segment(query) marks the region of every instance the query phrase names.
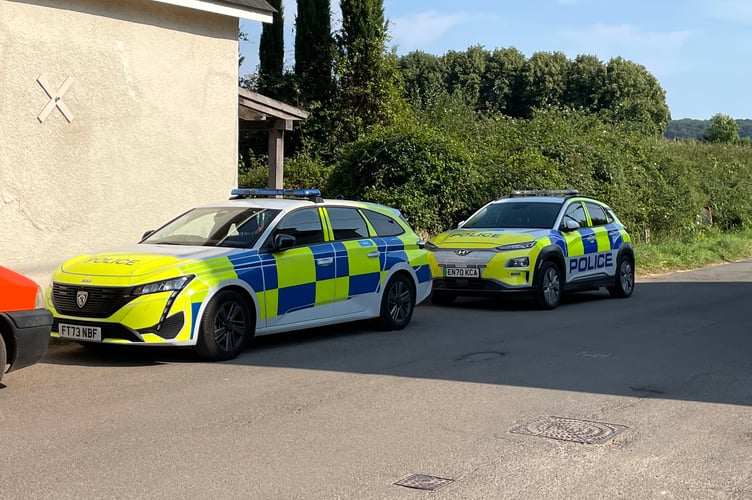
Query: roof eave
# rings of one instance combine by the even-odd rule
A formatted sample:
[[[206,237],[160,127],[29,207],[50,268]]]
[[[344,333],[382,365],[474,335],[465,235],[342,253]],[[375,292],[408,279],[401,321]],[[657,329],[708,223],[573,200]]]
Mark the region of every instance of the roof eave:
[[[273,13],[268,11],[250,8],[243,8],[239,6],[232,6],[225,3],[206,0],[153,0],[158,2],[209,12],[222,15],[266,23],[273,23]]]

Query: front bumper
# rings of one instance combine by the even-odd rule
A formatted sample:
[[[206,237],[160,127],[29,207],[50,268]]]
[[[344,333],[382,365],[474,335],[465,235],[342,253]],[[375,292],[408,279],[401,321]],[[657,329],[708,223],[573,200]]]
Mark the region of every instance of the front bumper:
[[[519,285],[511,286],[498,280],[488,279],[483,279],[443,278],[434,278],[433,283],[433,291],[453,293],[458,295],[475,296],[485,296],[503,294],[521,295],[532,294],[534,289],[530,286],[524,285]]]
[[[0,313],[0,317],[7,327],[9,338],[5,340],[8,351],[8,359],[10,363],[8,372],[32,365],[40,360],[46,352],[49,343],[51,327],[53,319],[50,310],[40,308],[31,310]]]

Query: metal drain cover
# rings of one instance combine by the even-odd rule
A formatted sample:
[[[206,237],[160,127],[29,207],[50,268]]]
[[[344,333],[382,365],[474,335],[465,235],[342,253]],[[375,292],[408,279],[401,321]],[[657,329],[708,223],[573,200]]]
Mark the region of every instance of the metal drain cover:
[[[420,474],[415,474],[394,483],[394,485],[423,490],[436,490],[453,482],[455,480]]]
[[[528,435],[584,444],[603,444],[629,428],[623,425],[552,416],[540,418],[532,422],[515,426],[509,431],[512,433]]]

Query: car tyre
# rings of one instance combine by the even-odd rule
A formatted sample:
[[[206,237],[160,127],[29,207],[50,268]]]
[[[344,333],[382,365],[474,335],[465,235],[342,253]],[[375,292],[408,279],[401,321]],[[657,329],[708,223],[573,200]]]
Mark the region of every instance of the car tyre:
[[[397,274],[388,281],[383,293],[381,304],[379,321],[382,328],[386,330],[401,330],[410,322],[415,306],[415,292],[411,280],[403,274]]]
[[[629,257],[623,255],[618,258],[615,277],[613,286],[607,288],[610,295],[616,298],[625,298],[629,297],[633,294],[635,285],[635,272],[633,260]]]
[[[534,298],[536,303],[539,308],[548,310],[556,308],[560,302],[562,290],[561,275],[559,267],[553,262],[549,261],[545,261],[541,265],[538,271],[540,277]]]
[[[3,337],[0,334],[0,381],[1,381],[5,372],[7,368],[7,351]]]
[[[201,319],[199,336],[196,348],[198,355],[208,360],[215,361],[229,360],[237,357],[253,334],[255,330],[255,319],[247,302],[241,294],[232,290],[225,290],[219,292],[211,299]]]
[[[456,299],[456,294],[444,291],[439,291],[433,290],[431,297],[431,302],[436,305],[445,306],[451,305]]]

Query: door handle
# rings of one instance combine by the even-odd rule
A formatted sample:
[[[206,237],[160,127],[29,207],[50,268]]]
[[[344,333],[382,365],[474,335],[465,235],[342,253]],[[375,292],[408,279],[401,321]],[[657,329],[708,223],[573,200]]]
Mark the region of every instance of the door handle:
[[[368,252],[367,257],[371,258],[375,258],[379,256],[379,252],[377,251],[373,251],[369,253]]]
[[[331,257],[327,258],[324,258],[318,259],[317,258],[316,263],[321,266],[326,266],[331,265],[334,261],[335,260]]]

